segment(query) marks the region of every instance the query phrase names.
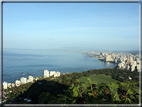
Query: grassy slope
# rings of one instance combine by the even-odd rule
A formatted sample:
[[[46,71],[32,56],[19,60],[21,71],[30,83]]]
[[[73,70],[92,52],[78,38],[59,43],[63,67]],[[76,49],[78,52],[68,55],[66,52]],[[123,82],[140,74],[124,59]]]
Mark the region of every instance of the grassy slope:
[[[113,82],[117,82],[117,80],[111,78],[111,76],[106,76],[105,74],[102,74],[98,75],[88,77],[90,78],[92,82],[96,82],[96,80],[98,84],[105,83]],[[79,82],[82,82],[89,83],[89,80],[88,82],[87,77],[81,77],[79,80]]]

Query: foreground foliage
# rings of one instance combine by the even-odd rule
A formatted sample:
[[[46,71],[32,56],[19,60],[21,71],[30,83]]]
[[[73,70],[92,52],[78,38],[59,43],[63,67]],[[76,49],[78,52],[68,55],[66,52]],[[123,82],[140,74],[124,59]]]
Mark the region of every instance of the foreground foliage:
[[[61,74],[61,76],[57,78],[50,77],[48,78],[38,77],[41,78],[37,81],[34,81],[34,83],[30,83],[24,84],[18,87],[14,87],[10,89],[4,90],[5,92],[9,92],[6,96],[8,98],[5,98],[6,102],[6,103],[23,104],[29,104],[27,103],[36,104],[138,104],[139,102],[139,91],[138,82],[139,84],[138,77],[138,72],[133,72],[133,76],[130,71],[114,69],[102,69],[98,70],[93,70],[85,71],[77,73],[66,74],[66,75]],[[117,80],[117,81],[109,83],[104,83],[100,84],[100,82],[95,81],[92,82],[90,78],[94,73],[96,75],[101,74],[110,75],[112,78]],[[88,83],[79,82],[79,78],[83,76],[86,76],[88,79]],[[128,79],[127,76],[130,76],[134,79],[130,80]],[[28,102],[25,99],[25,98],[32,100]],[[12,90],[11,94],[9,91]],[[125,77],[125,79],[123,78],[121,77]]]
[[[64,90],[66,93],[63,95],[58,95],[61,96],[59,100],[62,105],[62,103],[67,104],[65,103],[72,104],[77,104],[75,103],[84,104],[138,104],[139,102],[139,91],[138,87],[133,86],[132,84],[128,82],[129,83],[121,83],[123,82],[118,83],[114,83],[114,82],[108,84],[104,84],[98,85],[97,83],[93,83],[89,80],[91,79],[89,77],[88,79],[90,83],[90,88],[88,89],[85,84],[83,84],[77,83],[80,84],[75,86],[73,82],[71,86],[70,86],[68,90]]]

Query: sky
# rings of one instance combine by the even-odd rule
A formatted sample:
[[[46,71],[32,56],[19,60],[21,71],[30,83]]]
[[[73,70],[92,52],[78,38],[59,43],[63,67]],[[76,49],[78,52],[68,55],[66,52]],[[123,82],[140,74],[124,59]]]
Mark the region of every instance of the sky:
[[[126,50],[138,50],[139,48],[140,37],[139,36],[139,22],[140,17],[139,12],[139,3],[3,3],[3,48],[28,49],[68,49],[77,50],[75,49],[84,50],[91,50],[102,51],[109,50],[113,51]]]

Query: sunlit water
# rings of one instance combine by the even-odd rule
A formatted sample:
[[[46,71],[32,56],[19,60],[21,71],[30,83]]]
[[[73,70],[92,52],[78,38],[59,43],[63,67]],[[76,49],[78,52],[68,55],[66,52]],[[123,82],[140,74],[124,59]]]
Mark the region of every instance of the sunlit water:
[[[25,49],[4,49],[3,54],[3,81],[9,82],[11,83],[16,81],[14,80],[20,80],[21,77],[36,76],[43,76],[44,74],[44,70],[54,71],[58,71],[62,73],[65,73],[70,72],[68,73],[85,71],[92,69],[96,69],[111,68],[115,66],[115,64],[111,63],[108,64],[102,61],[100,61],[96,58],[88,57],[88,56],[78,52],[71,52],[60,50],[37,50],[31,49],[33,50]]]

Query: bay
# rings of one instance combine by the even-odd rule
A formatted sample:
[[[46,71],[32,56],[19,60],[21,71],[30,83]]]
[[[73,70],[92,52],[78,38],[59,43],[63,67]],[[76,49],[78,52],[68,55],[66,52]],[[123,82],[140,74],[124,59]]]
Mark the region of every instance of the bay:
[[[25,77],[27,78],[29,76],[43,76],[44,74],[44,70],[54,71],[58,71],[61,73],[65,73],[69,72],[69,73],[86,71],[89,70],[94,69],[98,69],[111,68],[115,66],[115,64],[113,63],[109,63],[109,64],[102,61],[100,61],[96,58],[88,57],[88,56],[84,54],[79,52],[74,52],[54,49],[3,49],[3,81],[5,81],[11,83],[15,82],[15,80],[20,80],[21,77]]]

